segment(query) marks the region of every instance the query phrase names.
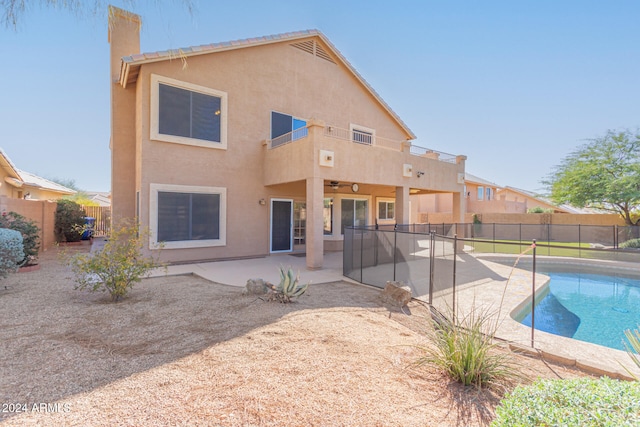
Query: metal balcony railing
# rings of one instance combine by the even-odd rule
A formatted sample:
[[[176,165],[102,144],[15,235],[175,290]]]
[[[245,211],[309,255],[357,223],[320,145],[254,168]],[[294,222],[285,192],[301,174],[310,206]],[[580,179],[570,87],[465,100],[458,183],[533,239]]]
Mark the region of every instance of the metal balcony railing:
[[[408,141],[400,141],[380,137],[369,132],[353,129],[346,129],[333,126],[325,126],[323,132],[325,137],[343,140],[363,145],[394,150],[395,151],[402,151],[403,145]],[[457,159],[456,155],[418,146],[410,144],[410,153],[415,156],[427,158],[449,163],[456,163]],[[304,127],[282,135],[268,141],[268,145],[269,149],[278,147],[308,136],[308,127]]]

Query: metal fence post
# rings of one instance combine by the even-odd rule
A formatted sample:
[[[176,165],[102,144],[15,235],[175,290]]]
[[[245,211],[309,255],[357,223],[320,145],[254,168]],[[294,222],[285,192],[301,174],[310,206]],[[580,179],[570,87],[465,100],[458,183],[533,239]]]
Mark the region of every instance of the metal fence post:
[[[531,302],[532,306],[531,313],[531,347],[534,348],[534,342],[535,320],[535,303],[536,289],[535,285],[536,265],[536,241],[534,238],[532,244],[533,248],[532,279],[532,297]]]
[[[364,232],[362,232],[361,235],[361,239],[360,258],[360,282],[363,282],[363,246],[364,236]],[[355,235],[355,227],[353,231],[354,237]]]
[[[393,281],[396,281],[396,263],[397,243],[397,231],[395,227],[394,228],[394,239],[393,258]]]
[[[454,237],[453,261],[453,278],[452,292],[453,296],[452,307],[452,312],[454,323],[455,325],[456,317],[456,276],[457,254],[457,234],[455,234]]]
[[[430,264],[429,287],[429,305],[432,305],[433,301],[433,296],[434,274],[434,268],[435,262],[434,264],[435,246],[435,232],[430,230],[430,246],[429,244],[430,252]]]

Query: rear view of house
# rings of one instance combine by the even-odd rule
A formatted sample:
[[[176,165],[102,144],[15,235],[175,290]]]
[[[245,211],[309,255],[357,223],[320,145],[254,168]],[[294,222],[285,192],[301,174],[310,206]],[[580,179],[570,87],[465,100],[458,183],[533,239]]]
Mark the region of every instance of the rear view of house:
[[[435,192],[453,194],[454,213],[461,221],[463,212],[464,156],[453,156],[411,145],[414,134],[320,31],[311,30],[187,48],[174,51],[139,54],[140,17],[112,7],[110,28],[112,92],[112,203],[114,220],[138,217],[142,225],[151,228],[150,251],[163,244],[162,257],[168,262],[176,262],[262,256],[276,253],[305,252],[308,268],[322,268],[324,251],[341,250],[344,227],[410,222],[410,195]]]

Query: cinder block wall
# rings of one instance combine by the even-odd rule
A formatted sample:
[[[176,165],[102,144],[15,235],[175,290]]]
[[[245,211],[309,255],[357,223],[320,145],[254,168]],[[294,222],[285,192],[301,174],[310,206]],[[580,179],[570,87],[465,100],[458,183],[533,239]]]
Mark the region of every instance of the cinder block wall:
[[[27,200],[5,197],[0,197],[0,213],[4,214],[13,211],[35,222],[40,229],[40,238],[41,246],[40,251],[44,251],[52,248],[55,243],[54,230],[56,205],[58,203],[44,200]]]

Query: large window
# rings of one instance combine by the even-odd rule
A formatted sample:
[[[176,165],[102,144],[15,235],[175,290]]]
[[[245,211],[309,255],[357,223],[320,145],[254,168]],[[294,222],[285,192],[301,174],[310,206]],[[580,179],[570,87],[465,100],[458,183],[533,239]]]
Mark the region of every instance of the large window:
[[[378,219],[383,220],[393,220],[395,217],[395,202],[385,201],[378,201]]]
[[[484,200],[484,187],[480,186],[477,189],[477,200],[481,201]]]
[[[345,227],[355,226],[356,227],[362,227],[367,225],[368,209],[368,205],[367,200],[353,199],[342,199],[341,204],[341,234],[344,234]]]
[[[151,138],[157,140],[218,148],[226,148],[226,138],[227,94],[223,92],[155,75],[152,75],[151,102]]]
[[[306,127],[307,123],[304,119],[297,118],[289,115],[276,112],[272,112],[271,117],[271,130],[272,148],[307,136],[308,132]]]
[[[226,244],[226,190],[222,188],[210,187],[199,187],[151,184],[150,226],[152,231],[151,243],[154,248],[160,242],[168,249],[178,248],[218,246]]]

